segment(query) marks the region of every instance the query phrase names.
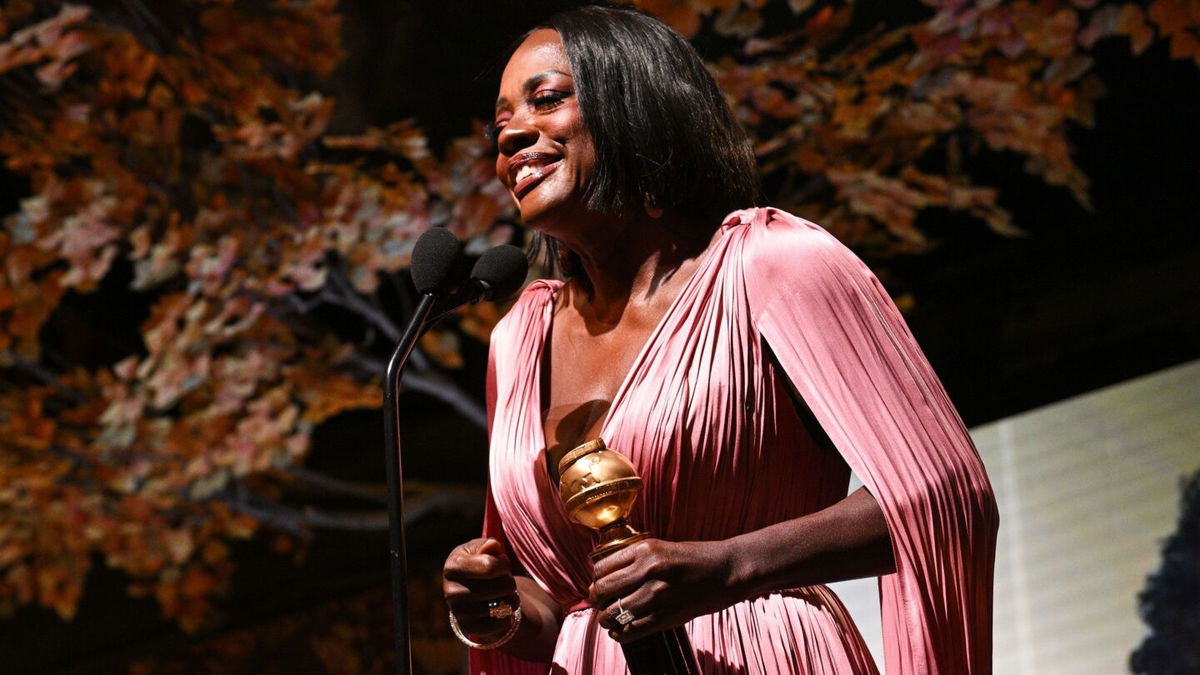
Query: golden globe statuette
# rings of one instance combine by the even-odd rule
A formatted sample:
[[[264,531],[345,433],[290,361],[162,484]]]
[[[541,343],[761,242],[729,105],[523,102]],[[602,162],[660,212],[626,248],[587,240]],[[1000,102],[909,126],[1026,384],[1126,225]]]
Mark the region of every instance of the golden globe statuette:
[[[619,453],[609,449],[601,438],[587,442],[568,452],[558,464],[560,497],[569,518],[575,522],[600,531],[600,545],[590,554],[593,563],[649,535],[632,529],[626,519],[642,488],[642,480],[629,460]],[[700,671],[684,628],[680,626],[621,644],[631,675],[698,675]]]

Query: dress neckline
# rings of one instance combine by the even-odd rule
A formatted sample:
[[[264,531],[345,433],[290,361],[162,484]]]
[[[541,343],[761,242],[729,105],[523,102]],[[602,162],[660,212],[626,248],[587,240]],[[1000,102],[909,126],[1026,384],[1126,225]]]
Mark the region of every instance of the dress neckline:
[[[598,436],[608,444],[611,440],[610,427],[633,381],[673,315],[677,312],[684,297],[692,294],[695,285],[715,259],[717,249],[725,246],[728,227],[723,225],[705,251],[700,254],[697,266],[663,313],[641,347],[617,389],[601,424]],[[542,325],[541,338],[532,362],[533,402],[532,411],[538,443],[534,451],[542,456],[548,448],[545,427],[542,379],[550,332],[552,328],[555,302],[559,292],[566,283],[560,280],[543,280],[550,291],[542,308]]]

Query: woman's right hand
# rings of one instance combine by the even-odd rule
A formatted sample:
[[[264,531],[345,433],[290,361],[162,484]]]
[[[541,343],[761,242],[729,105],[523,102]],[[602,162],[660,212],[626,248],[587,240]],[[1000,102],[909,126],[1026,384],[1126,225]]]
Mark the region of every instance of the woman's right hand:
[[[486,637],[504,633],[511,626],[512,618],[494,618],[489,615],[489,603],[508,603],[514,610],[521,605],[516,583],[509,560],[502,544],[494,538],[481,538],[470,541],[455,548],[445,561],[443,573],[443,592],[448,606],[463,631],[472,636]]]

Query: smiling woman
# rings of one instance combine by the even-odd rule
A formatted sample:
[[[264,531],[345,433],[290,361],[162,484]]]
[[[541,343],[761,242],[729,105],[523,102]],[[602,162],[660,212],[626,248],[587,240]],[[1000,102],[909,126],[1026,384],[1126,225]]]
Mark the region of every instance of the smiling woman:
[[[497,101],[494,131],[498,149],[496,169],[498,177],[509,188],[525,224],[535,227],[549,215],[561,222],[576,214],[552,212],[557,208],[582,210],[582,201],[577,197],[585,192],[594,163],[594,147],[584,125],[575,83],[563,44],[554,30],[538,30],[531,34],[514,55],[504,73],[501,95]]]
[[[474,673],[625,673],[620,644],[683,625],[704,673],[876,673],[862,638],[826,582],[881,574],[887,664],[891,672],[987,673],[990,669],[990,605],[997,514],[986,475],[960,420],[886,293],[864,264],[820,228],[775,209],[752,209],[757,193],[752,154],[711,78],[688,43],[657,21],[628,10],[589,8],[563,13],[525,37],[503,73],[496,110],[497,171],[528,226],[544,237],[565,279],[532,283],[493,334],[488,387],[492,424],[487,536],[460,546],[446,560],[443,587],[456,631],[473,647]],[[629,459],[645,486],[629,521],[653,535],[592,564],[593,535],[567,519],[556,489],[558,461],[571,449],[597,437]],[[846,496],[851,468],[867,487]]]
[[[647,205],[692,219],[694,225],[710,235],[724,214],[760,202],[755,161],[748,143],[711,76],[690,45],[671,29],[653,19],[612,19],[627,12],[587,9],[557,15],[544,28],[530,32],[505,69],[493,130],[498,144],[497,174],[513,189],[511,169],[524,156],[541,150],[529,145],[532,126],[547,127],[540,140],[551,145],[558,136],[571,145],[586,176],[575,175],[575,188],[590,213],[639,214]],[[546,241],[550,265],[558,265],[558,240]],[[533,226],[522,202],[518,199],[524,221]],[[541,162],[546,165],[561,157],[551,153]]]

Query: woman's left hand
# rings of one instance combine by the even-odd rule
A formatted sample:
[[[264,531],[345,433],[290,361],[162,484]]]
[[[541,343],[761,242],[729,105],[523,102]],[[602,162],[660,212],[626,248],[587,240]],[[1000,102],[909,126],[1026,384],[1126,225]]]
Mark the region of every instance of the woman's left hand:
[[[672,542],[646,538],[607,557],[595,564],[595,580],[590,589],[589,601],[599,612],[599,622],[618,642],[628,642],[652,633],[681,625],[696,617],[724,609],[740,600],[733,586],[733,559],[728,546],[722,541],[696,542]],[[623,626],[615,619],[623,610],[632,614],[633,621]]]

